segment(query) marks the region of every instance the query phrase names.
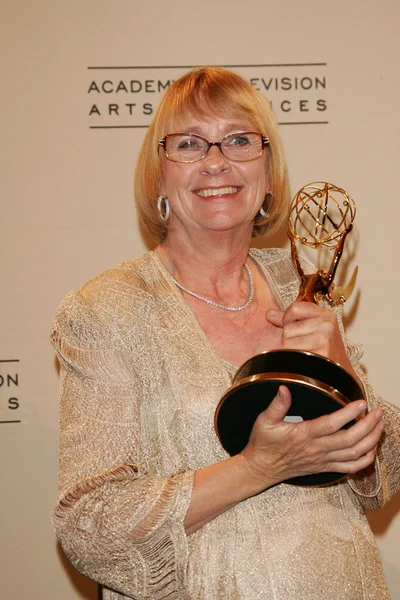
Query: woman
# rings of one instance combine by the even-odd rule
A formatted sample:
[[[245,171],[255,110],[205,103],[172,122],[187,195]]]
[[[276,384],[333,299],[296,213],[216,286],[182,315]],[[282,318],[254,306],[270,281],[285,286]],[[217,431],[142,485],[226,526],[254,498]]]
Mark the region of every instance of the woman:
[[[136,195],[141,225],[159,240],[156,250],[103,274],[67,296],[56,315],[52,336],[62,367],[60,462],[60,494],[54,518],[57,533],[67,555],[77,568],[105,586],[102,597],[146,599],[334,599],[389,598],[375,542],[362,508],[379,508],[399,487],[399,468],[378,467],[380,460],[399,460],[399,411],[378,399],[359,366],[362,350],[344,339],[340,312],[296,300],[299,283],[286,250],[249,250],[252,235],[275,229],[287,215],[288,188],[286,168],[275,120],[268,105],[248,83],[230,71],[202,67],[183,76],[166,93],[144,141],[136,173]],[[249,443],[240,455],[229,458],[218,442],[212,423],[218,400],[228,388],[237,366],[257,352],[277,348],[296,348],[316,352],[340,363],[364,384],[370,411],[345,432],[341,426],[367,413],[366,401],[353,402],[330,416],[298,424],[284,422],[292,398],[284,386],[253,427]],[[340,483],[322,488],[294,487],[281,482],[292,476],[331,471],[350,475]]]

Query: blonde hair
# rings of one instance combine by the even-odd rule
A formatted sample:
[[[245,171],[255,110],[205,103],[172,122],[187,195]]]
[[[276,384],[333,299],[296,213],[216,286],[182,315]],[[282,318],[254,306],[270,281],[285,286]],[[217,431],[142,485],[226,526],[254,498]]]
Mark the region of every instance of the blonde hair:
[[[256,131],[269,138],[269,145],[265,150],[267,157],[266,166],[272,194],[264,208],[267,213],[266,217],[257,214],[254,222],[253,235],[271,233],[276,230],[287,217],[289,201],[289,187],[286,162],[275,116],[268,101],[256,91],[252,85],[234,72],[216,67],[201,67],[189,71],[173,83],[166,92],[144,138],[137,164],[135,175],[135,196],[140,225],[159,242],[166,238],[168,224],[160,219],[157,209],[157,199],[162,182],[163,172],[158,143],[166,134],[181,130],[189,116],[210,121],[210,115],[219,118],[244,118]]]

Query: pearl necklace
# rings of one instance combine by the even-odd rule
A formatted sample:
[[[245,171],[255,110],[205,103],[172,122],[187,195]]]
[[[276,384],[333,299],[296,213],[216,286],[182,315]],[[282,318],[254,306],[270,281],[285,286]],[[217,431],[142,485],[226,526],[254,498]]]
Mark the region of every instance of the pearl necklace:
[[[253,299],[254,293],[254,283],[252,274],[250,268],[247,264],[244,264],[244,267],[247,272],[249,279],[249,293],[248,297],[246,301],[243,305],[237,307],[227,306],[206,298],[194,292],[189,290],[182,285],[175,279],[173,275],[170,275],[175,285],[182,291],[201,301],[202,301],[210,305],[224,310],[237,312],[246,309],[251,303]]]

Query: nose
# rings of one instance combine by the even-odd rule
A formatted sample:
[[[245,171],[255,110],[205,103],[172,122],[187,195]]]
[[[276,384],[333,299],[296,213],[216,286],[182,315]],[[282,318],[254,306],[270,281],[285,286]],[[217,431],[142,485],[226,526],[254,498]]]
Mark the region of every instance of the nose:
[[[226,170],[230,170],[231,166],[230,162],[222,153],[219,147],[215,144],[210,147],[206,155],[202,160],[202,170],[209,173],[216,174]]]

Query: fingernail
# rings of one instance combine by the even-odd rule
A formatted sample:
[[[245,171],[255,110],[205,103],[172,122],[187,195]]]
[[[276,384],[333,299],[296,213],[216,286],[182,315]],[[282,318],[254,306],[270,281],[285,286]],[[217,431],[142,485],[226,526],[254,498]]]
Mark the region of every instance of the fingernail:
[[[378,421],[383,415],[383,411],[380,409],[378,409],[375,414],[375,417]]]
[[[379,428],[382,433],[384,431],[386,426],[384,422],[382,422],[379,424]]]
[[[364,401],[359,404],[359,410],[361,414],[361,416],[365,416],[367,411],[367,405]]]

